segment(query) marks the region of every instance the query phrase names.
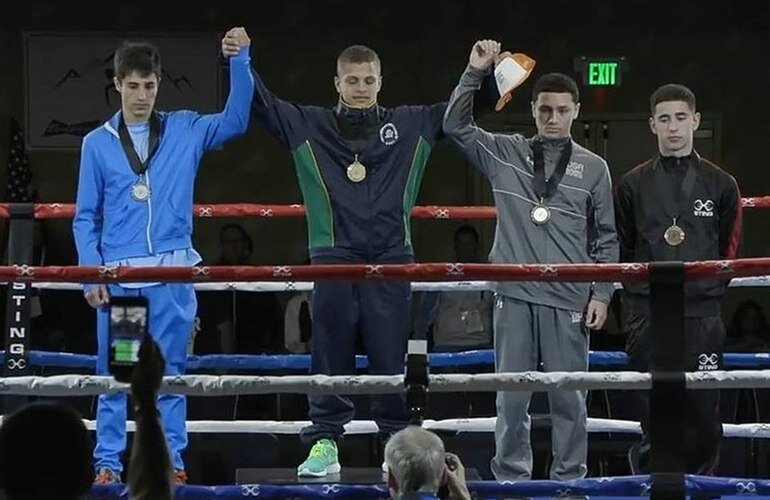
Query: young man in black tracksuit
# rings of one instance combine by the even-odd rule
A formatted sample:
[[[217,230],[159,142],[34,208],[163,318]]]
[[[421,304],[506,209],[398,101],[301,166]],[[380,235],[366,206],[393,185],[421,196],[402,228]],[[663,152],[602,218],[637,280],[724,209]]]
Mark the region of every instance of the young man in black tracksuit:
[[[740,236],[742,214],[739,187],[731,175],[697,154],[693,148],[693,137],[700,121],[693,93],[683,85],[669,84],[657,89],[652,96],[650,126],[658,140],[659,154],[625,174],[617,187],[615,212],[622,262],[680,261],[735,259]],[[692,281],[685,284],[685,362],[687,371],[716,370],[721,367],[725,332],[721,317],[720,302],[729,282],[722,280]],[[713,390],[687,391],[686,413],[687,473],[712,474],[717,461],[722,430],[718,409],[718,390]],[[625,328],[627,336],[626,349],[633,369],[649,371],[651,348],[649,289],[647,284],[626,284],[625,288],[626,300]],[[633,472],[647,472],[649,464],[647,429],[648,398],[646,394],[642,397],[644,438],[629,454]]]

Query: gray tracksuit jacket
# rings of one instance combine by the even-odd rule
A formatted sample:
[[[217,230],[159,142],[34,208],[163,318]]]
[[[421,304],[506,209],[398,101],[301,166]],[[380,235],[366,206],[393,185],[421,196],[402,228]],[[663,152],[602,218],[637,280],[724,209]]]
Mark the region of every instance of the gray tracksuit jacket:
[[[519,134],[509,135],[489,133],[476,126],[472,116],[474,91],[478,89],[487,72],[468,66],[452,95],[444,117],[443,130],[462,150],[472,165],[487,176],[491,184],[498,212],[495,238],[489,258],[491,263],[613,263],[619,260],[619,249],[615,227],[611,180],[607,163],[599,156],[573,142],[571,159],[556,192],[548,203],[552,216],[548,223],[538,226],[531,221],[530,212],[539,201],[533,186],[533,167],[531,141]],[[522,301],[576,311],[584,310],[592,290],[591,283],[525,282],[501,282],[496,285],[496,292]],[[547,140],[544,150],[545,169],[547,176],[553,171],[558,155],[558,144],[551,143],[550,152]],[[593,297],[604,302],[609,302],[613,287],[612,283],[596,283],[593,287]]]

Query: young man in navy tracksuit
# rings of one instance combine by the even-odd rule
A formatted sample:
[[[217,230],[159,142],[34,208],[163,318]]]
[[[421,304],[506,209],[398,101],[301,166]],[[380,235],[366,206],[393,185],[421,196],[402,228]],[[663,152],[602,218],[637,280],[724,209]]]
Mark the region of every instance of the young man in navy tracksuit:
[[[198,264],[201,259],[191,243],[194,181],[203,153],[246,131],[249,119],[248,109],[255,89],[249,68],[248,39],[240,37],[238,53],[230,60],[230,94],[224,110],[217,114],[202,115],[192,111],[161,112],[153,110],[161,76],[160,54],[153,45],[146,43],[125,43],[115,53],[115,85],[121,96],[121,111],[83,138],[75,217],[72,225],[81,266],[186,266]],[[192,284],[135,283],[114,285],[89,285],[84,289],[87,302],[97,310],[98,355],[97,374],[108,375],[108,305],[111,296],[145,296],[149,302],[148,328],[160,347],[166,361],[166,375],[184,374],[188,342],[196,311],[196,298]],[[97,443],[94,453],[97,484],[119,483],[122,469],[121,455],[125,448],[126,394],[100,395],[97,413]],[[182,453],[186,446],[186,401],[183,395],[160,395],[158,402],[178,484],[186,481]]]
[[[442,135],[442,119],[446,103],[423,106],[381,107],[376,100],[382,84],[379,56],[368,47],[358,45],[346,48],[337,59],[337,73],[333,80],[340,99],[334,108],[293,104],[275,97],[254,71],[256,91],[252,108],[253,116],[288,147],[292,154],[306,209],[311,263],[316,264],[406,264],[414,262],[410,230],[410,216],[431,149]],[[340,375],[355,373],[355,340],[360,330],[368,357],[370,374],[402,374],[410,326],[410,283],[373,280],[369,282],[315,281],[312,305],[313,330],[311,371],[315,374]],[[319,477],[340,471],[335,440],[344,433],[343,426],[354,418],[354,407],[349,399],[338,396],[310,396],[310,425],[301,432],[302,441],[312,446],[308,459],[298,467],[298,475]],[[398,394],[374,397],[373,414],[383,439],[406,426],[408,418],[403,400]],[[230,56],[234,42],[225,37],[222,51]]]

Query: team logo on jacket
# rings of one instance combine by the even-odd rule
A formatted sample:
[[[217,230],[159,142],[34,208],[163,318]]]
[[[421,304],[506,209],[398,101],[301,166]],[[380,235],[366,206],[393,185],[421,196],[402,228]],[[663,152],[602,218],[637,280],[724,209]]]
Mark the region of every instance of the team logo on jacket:
[[[387,146],[390,146],[396,143],[398,139],[398,132],[394,124],[389,122],[384,125],[381,128],[379,132],[380,139],[383,144]]]
[[[583,179],[584,164],[578,163],[573,161],[569,163],[565,171],[565,175],[574,177],[579,179]]]
[[[713,217],[714,203],[712,200],[706,200],[696,199],[693,206],[694,211],[694,215],[698,217]]]

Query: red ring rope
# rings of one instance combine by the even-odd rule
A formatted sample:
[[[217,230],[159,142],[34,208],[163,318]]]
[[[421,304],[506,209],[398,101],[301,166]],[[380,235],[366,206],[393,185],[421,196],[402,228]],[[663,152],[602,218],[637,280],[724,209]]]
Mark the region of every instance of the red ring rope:
[[[610,264],[484,264],[433,263],[397,265],[309,265],[287,266],[214,266],[176,267],[119,267],[53,266],[37,267],[22,265],[0,267],[0,279],[10,281],[83,282],[139,282],[156,281],[181,282],[292,281],[337,280],[360,280],[375,279],[419,281],[466,281],[475,280],[498,281],[552,281],[575,282],[599,281],[608,282],[635,282],[649,280],[649,265],[636,263]],[[685,278],[690,280],[719,279],[770,274],[770,257],[734,260],[693,262],[685,263]]]
[[[305,214],[304,205],[271,205],[238,203],[240,204],[224,204],[194,205],[194,217],[261,217],[265,218],[276,217],[299,217]],[[416,206],[411,213],[414,218],[438,219],[491,219],[496,217],[495,207],[491,206]],[[74,217],[74,204],[49,203],[47,204],[35,204],[35,217],[40,219],[69,218]],[[742,203],[743,208],[770,208],[770,196],[743,198]],[[0,218],[8,218],[10,213],[10,204],[4,202],[0,207]]]

